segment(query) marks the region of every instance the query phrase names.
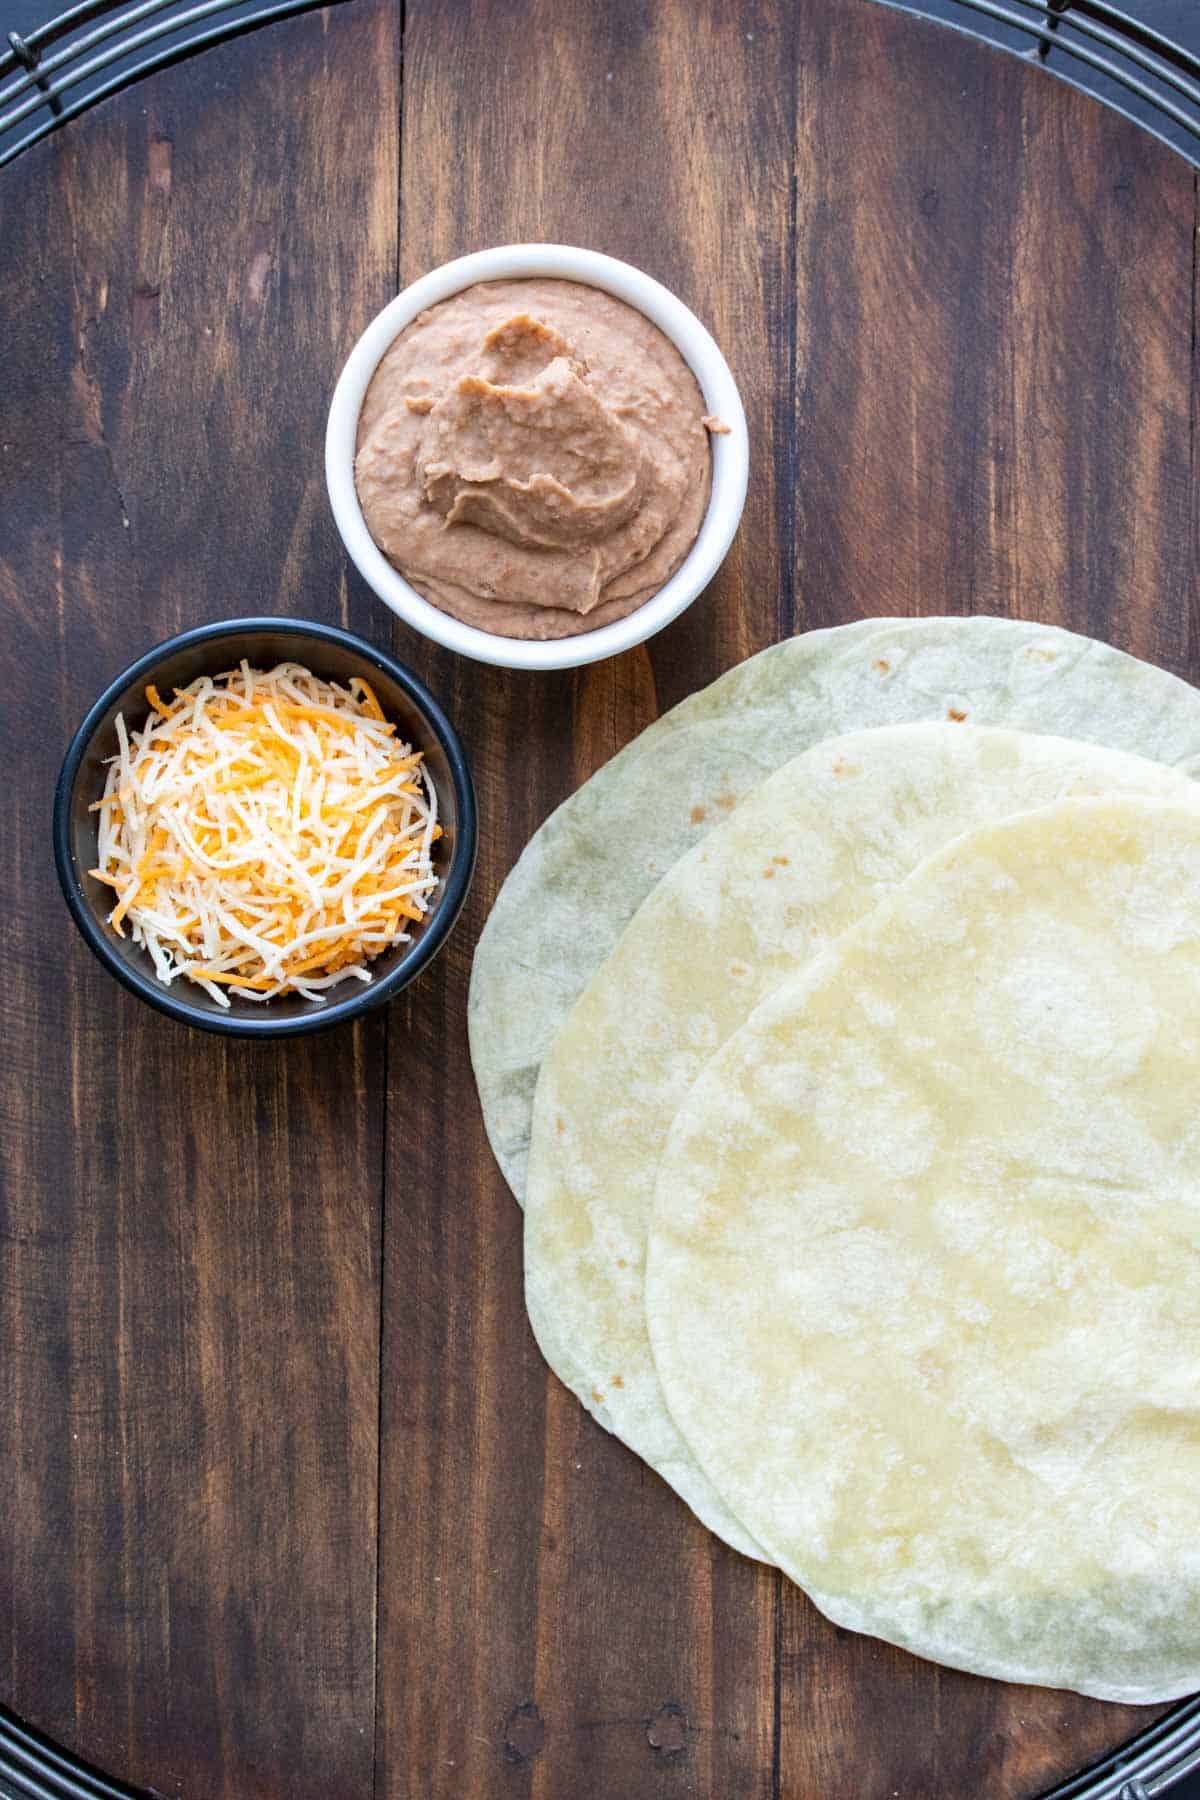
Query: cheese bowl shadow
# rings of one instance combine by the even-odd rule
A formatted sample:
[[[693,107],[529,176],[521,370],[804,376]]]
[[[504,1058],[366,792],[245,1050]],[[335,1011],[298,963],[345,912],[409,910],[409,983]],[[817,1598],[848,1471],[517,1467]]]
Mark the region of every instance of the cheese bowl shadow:
[[[332,396],[325,441],[325,476],[332,512],[346,551],[373,592],[408,625],[439,644],[478,661],[502,667],[545,671],[585,665],[620,653],[652,637],[689,607],[717,573],[740,523],[747,490],[749,459],[747,425],[739,391],[726,359],[701,321],[670,290],[638,269],[606,254],[557,244],[529,243],[499,246],[466,255],[432,270],[402,291],[370,323],[350,353]],[[422,312],[475,283],[536,277],[571,281],[610,293],[649,319],[678,350],[696,378],[706,409],[728,428],[711,439],[713,485],[697,537],[679,567],[652,596],[622,618],[594,629],[548,640],[514,638],[468,625],[432,604],[391,563],[370,534],[359,500],[354,471],[359,416],[373,375],[391,344]]]
[[[476,859],[477,823],[473,783],[459,737],[434,697],[407,668],[363,639],[335,627],[285,618],[256,617],[197,627],[157,645],[120,674],[94,702],[69,744],[56,787],[53,812],[53,843],[57,873],[70,912],[86,943],[108,971],[139,998],[182,1024],[235,1036],[262,1038],[291,1036],[321,1030],[355,1018],[395,996],[429,965],[452,931],[467,895]],[[88,876],[98,854],[98,813],[90,808],[103,792],[108,760],[117,748],[116,717],[122,713],[129,727],[140,727],[148,711],[144,688],[153,683],[164,696],[202,676],[234,668],[243,659],[259,669],[294,660],[318,676],[344,683],[354,675],[368,680],[401,739],[425,753],[425,765],[435,789],[443,835],[434,851],[434,866],[440,880],[425,918],[414,926],[411,940],[388,949],[373,961],[371,982],[347,981],[325,1004],[292,994],[257,1003],[234,995],[227,1010],[183,976],[168,986],[158,980],[148,953],[108,924],[113,892]]]

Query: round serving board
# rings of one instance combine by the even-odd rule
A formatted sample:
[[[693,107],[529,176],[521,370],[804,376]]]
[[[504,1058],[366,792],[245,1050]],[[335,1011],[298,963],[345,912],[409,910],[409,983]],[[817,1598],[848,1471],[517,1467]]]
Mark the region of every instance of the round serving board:
[[[466,1053],[465,1002],[473,943],[503,875],[546,812],[660,711],[782,634],[876,613],[997,611],[1088,630],[1179,672],[1197,674],[1193,171],[1155,140],[1031,64],[866,1],[407,0],[355,0],[219,49],[127,92],[24,156],[0,179],[0,278],[4,804],[3,1142],[9,1170],[0,1216],[0,1700],[126,1779],[192,1800],[494,1800],[892,1800],[1010,1800],[1040,1794],[1150,1723],[1156,1714],[949,1673],[828,1625],[791,1585],[723,1548],[546,1373],[523,1316],[520,1216],[488,1155]],[[261,1047],[185,1032],[118,989],[77,941],[55,887],[48,830],[52,785],[66,737],[101,684],[156,638],[208,618],[272,610],[343,622],[392,646],[430,682],[462,728],[480,785],[482,852],[474,896],[447,953],[389,1012],[332,1035]],[[323,416],[341,358],[396,286],[455,253],[521,237],[559,239],[612,251],[670,284],[712,327],[742,384],[754,463],[745,523],[721,578],[683,620],[647,647],[576,675],[520,676],[459,661],[401,630],[348,571],[328,514],[321,469]]]

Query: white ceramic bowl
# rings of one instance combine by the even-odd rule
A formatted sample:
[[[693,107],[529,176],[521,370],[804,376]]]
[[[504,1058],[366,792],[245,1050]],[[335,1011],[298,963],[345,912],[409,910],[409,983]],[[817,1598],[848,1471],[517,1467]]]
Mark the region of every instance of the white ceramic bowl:
[[[693,313],[661,284],[627,264],[600,253],[549,243],[495,247],[450,261],[410,285],[373,320],[355,346],[336,385],[328,420],[325,451],[326,479],[335,521],[348,553],[370,587],[402,619],[429,638],[474,659],[499,666],[544,670],[588,664],[645,641],[677,617],[708,584],[723,560],[741,518],[748,479],[748,442],[744,410],[731,372],[715,341]],[[696,540],[680,568],[652,598],[619,621],[565,638],[537,642],[498,635],[462,623],[425,600],[387,559],[369,534],[358,500],[353,469],[358,420],[365,392],[380,360],[398,334],[423,310],[476,282],[533,276],[564,278],[601,288],[640,310],[675,344],[697,377],[707,409],[731,428],[712,437],[713,473],[711,498]]]

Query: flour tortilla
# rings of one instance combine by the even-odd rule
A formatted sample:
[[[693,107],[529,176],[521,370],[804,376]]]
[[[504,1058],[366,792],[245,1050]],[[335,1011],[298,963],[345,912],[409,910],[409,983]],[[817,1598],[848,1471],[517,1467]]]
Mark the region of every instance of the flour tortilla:
[[[526,1299],[535,1335],[552,1368],[598,1419],[662,1474],[712,1530],[747,1555],[763,1554],[719,1497],[688,1451],[666,1407],[651,1356],[643,1302],[644,1258],[657,1167],[673,1117],[712,1054],[783,980],[863,916],[926,857],[966,830],[1074,793],[1138,792],[1186,798],[1195,786],[1185,774],[1139,758],[1057,738],[941,723],[875,729],[830,740],[785,765],[675,865],[646,901],[573,1008],[544,1060],[536,1097],[527,1189],[525,1244]]]
[[[560,807],[537,832],[505,882],[481,937],[474,964],[469,1005],[471,1050],[488,1136],[515,1196],[522,1199],[534,1092],[541,1061],[572,1004],[659,878],[765,776],[820,740],[854,729],[963,715],[969,721],[1085,739],[1178,765],[1200,758],[1200,695],[1175,677],[1092,640],[1037,624],[979,617],[868,621],[798,636],[752,657],[654,723]]]
[[[958,1668],[1135,1703],[1167,1700],[1200,1687],[1200,965],[1200,810],[1175,803],[1120,798],[1066,801],[963,837],[923,866],[869,917],[766,1001],[708,1066],[679,1111],[659,1173],[645,1300],[655,1356],[669,1405],[699,1460],[743,1523],[831,1618]]]

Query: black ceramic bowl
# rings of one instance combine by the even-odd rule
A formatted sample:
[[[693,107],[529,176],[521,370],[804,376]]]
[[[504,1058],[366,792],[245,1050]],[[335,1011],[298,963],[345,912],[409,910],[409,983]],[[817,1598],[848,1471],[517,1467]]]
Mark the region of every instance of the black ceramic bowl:
[[[396,995],[430,962],[452,930],[469,888],[476,854],[477,830],[473,785],[459,739],[439,705],[409,670],[359,637],[323,624],[280,618],[251,618],[198,627],[156,646],[123,672],[95,702],[72,739],[56,787],[53,823],[55,862],[68,907],[87,944],[114,976],[141,998],[178,1021],[204,1029],[257,1038],[287,1036],[321,1029],[357,1016]],[[343,681],[356,674],[369,679],[384,711],[406,741],[424,751],[444,832],[434,856],[440,880],[430,910],[410,941],[378,956],[370,984],[349,983],[324,1005],[290,994],[260,1004],[234,996],[227,1011],[182,977],[168,987],[157,979],[149,955],[107,924],[112,893],[87,876],[97,857],[97,814],[88,809],[103,792],[106,759],[116,750],[115,719],[122,712],[129,726],[141,726],[148,709],[144,689],[152,682],[164,696],[200,676],[233,668],[243,658],[260,668],[295,659],[320,677]]]

